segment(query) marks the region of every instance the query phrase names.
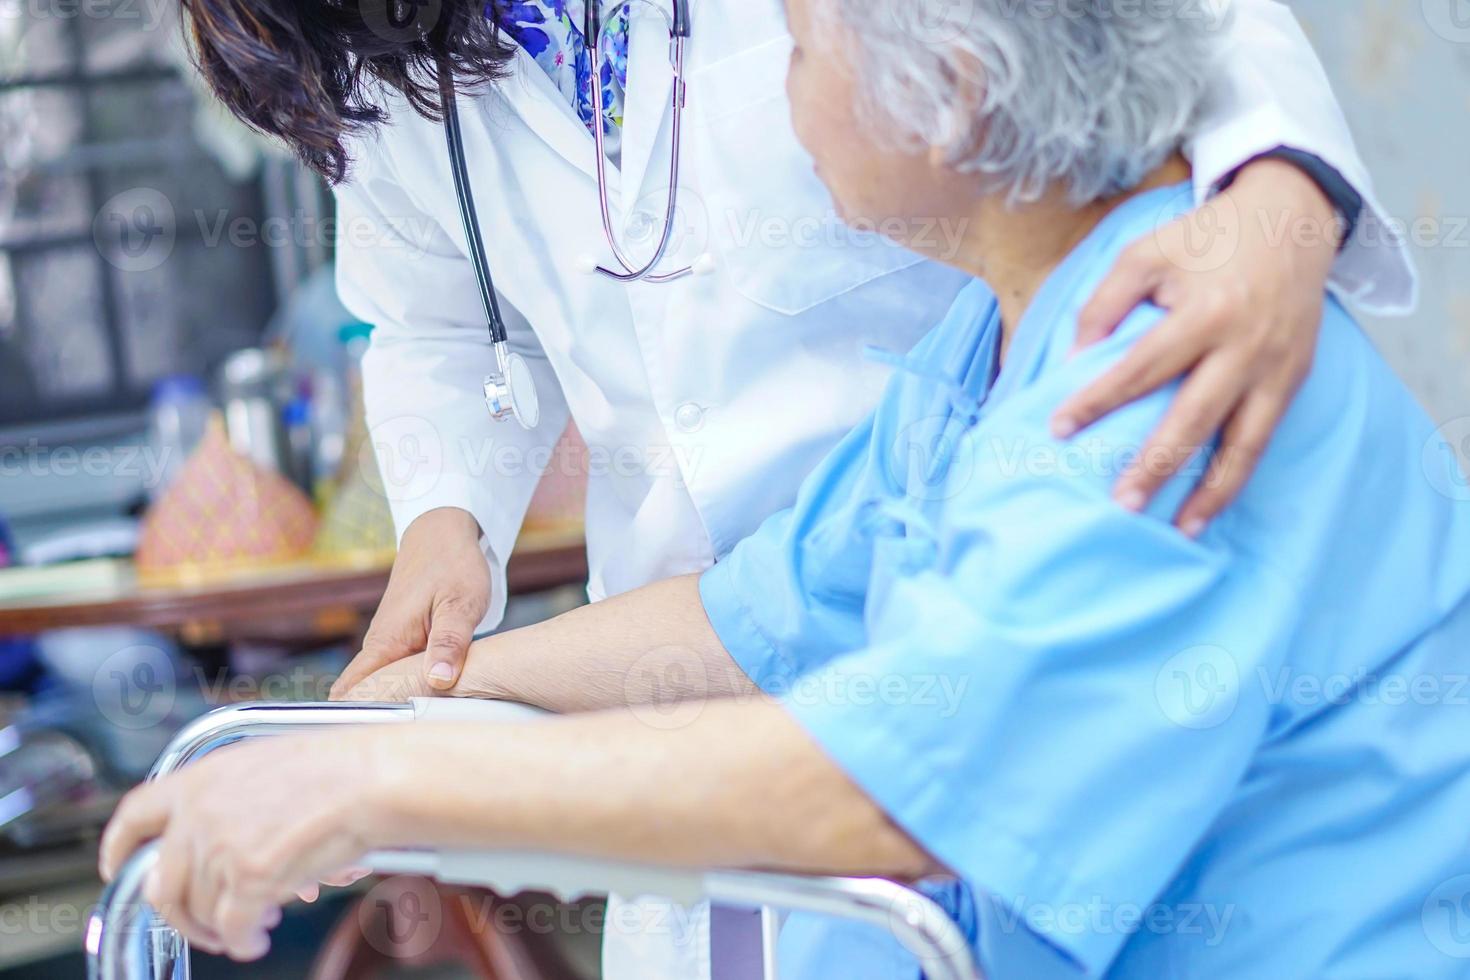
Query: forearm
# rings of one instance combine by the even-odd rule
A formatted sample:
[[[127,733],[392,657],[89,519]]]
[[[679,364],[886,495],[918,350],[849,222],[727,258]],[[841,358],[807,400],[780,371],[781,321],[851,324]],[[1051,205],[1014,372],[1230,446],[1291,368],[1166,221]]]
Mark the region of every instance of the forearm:
[[[516,726],[460,725],[425,726],[379,738],[376,750],[393,760],[374,769],[378,787],[367,808],[376,824],[365,835],[378,846],[520,847],[687,866],[766,867],[843,874],[876,874],[911,878],[937,871],[934,861],[901,831],[820,750],[775,702],[760,698],[693,705],[687,723],[673,728],[662,715],[652,725],[636,710],[603,712]]]
[[[516,700],[564,713],[630,705],[754,694],[756,689],[727,653],[710,624],[699,597],[697,574],[665,580],[579,609],[526,628],[490,637],[475,644],[456,695]]]
[[[565,713],[642,704],[751,695],[758,690],[727,654],[704,612],[698,590],[698,576],[691,575],[662,581],[570,612],[538,624],[475,641],[458,682],[450,690],[430,691],[424,681],[423,655],[404,659],[367,678],[347,695],[350,700],[375,701],[438,695],[518,701]]]

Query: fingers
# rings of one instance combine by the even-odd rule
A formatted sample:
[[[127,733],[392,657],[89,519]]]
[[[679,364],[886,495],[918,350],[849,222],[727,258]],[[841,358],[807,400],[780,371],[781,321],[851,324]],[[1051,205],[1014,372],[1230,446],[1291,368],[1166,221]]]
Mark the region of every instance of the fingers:
[[[308,903],[315,902],[320,896],[322,892],[322,886],[337,887],[348,887],[367,877],[372,873],[370,869],[362,868],[348,868],[338,872],[322,876],[319,882],[309,882],[294,889],[295,895],[303,901]]]
[[[1164,483],[1190,461],[1201,448],[1210,442],[1241,399],[1246,377],[1241,367],[1219,357],[1203,361],[1186,380],[1162,421],[1141,450],[1137,464],[1129,468],[1114,488],[1114,499],[1130,510],[1141,511]],[[1204,527],[1200,526],[1184,529],[1197,534]]]
[[[451,596],[437,603],[434,609],[426,652],[426,678],[431,688],[442,691],[452,688],[460,676],[475,630],[482,616],[469,602]]]
[[[207,952],[226,955],[243,962],[260,958],[269,950],[268,931],[281,921],[279,905],[241,887],[229,872],[230,860],[226,853],[207,850],[198,836],[175,824],[160,842],[158,863],[151,871],[144,888],[144,899],[193,945]],[[259,888],[258,883],[249,883],[246,887]]]
[[[371,868],[354,867],[345,869],[340,872],[325,876],[321,879],[324,884],[334,887],[347,887],[356,883],[372,874]]]
[[[1176,526],[1191,536],[1197,536],[1207,524],[1233,501],[1254,471],[1291,399],[1290,392],[1272,388],[1249,395],[1226,424],[1220,447],[1209,465],[1204,478],[1181,508],[1176,518]]]
[[[400,660],[383,668],[364,679],[343,694],[342,700],[362,702],[403,702],[415,697],[433,696],[436,692],[428,686],[426,655],[421,653]]]
[[[142,843],[161,835],[168,821],[172,788],[168,780],[140,786],[126,794],[120,802],[103,835],[99,849],[99,871],[104,881],[110,882],[122,865]]]
[[[1151,237],[1139,241],[1123,252],[1110,272],[1078,315],[1078,324],[1075,346],[1081,348],[1106,337],[1135,307],[1152,296],[1165,275],[1164,260],[1155,240]]]
[[[206,952],[217,954],[224,952],[224,946],[216,932],[199,921],[189,908],[189,881],[194,868],[188,839],[182,834],[165,834],[159,845],[159,860],[145,882],[143,899],[192,945]]]
[[[259,959],[269,951],[268,930],[280,921],[279,908],[259,895],[235,889],[225,889],[218,898],[213,917],[228,956],[238,961],[247,962]]]
[[[1136,342],[1122,359],[1096,380],[1071,396],[1052,415],[1052,432],[1058,438],[1067,438],[1121,406],[1127,404],[1175,379],[1196,363],[1207,349],[1208,339],[1196,325],[1198,319],[1185,309],[1169,315]]]
[[[348,692],[364,679],[386,666],[415,651],[402,648],[401,644],[383,639],[370,630],[362,649],[347,666],[333,684],[329,694],[330,700],[343,700]]]

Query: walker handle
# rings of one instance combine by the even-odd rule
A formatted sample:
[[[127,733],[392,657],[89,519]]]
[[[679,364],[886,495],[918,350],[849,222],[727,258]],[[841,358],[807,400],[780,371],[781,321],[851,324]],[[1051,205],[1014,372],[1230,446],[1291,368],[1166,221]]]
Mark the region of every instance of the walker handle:
[[[470,698],[442,697],[415,697],[410,700],[414,714],[414,720],[422,722],[457,722],[464,721],[517,722],[541,720],[553,714],[543,709],[516,702]]]
[[[669,868],[570,855],[504,851],[403,849],[373,852],[363,862],[377,873],[423,875],[448,883],[481,885],[508,895],[534,888],[565,898],[613,891],[629,896],[656,895],[685,905],[702,896],[722,905],[751,908],[773,909],[796,910],[847,918],[890,930],[917,957],[929,980],[984,980],[962,931],[932,900],[903,884],[879,878],[848,878],[775,874],[755,871]],[[151,779],[172,772],[217,747],[248,737],[302,732],[334,725],[468,720],[514,722],[544,719],[549,712],[522,704],[454,698],[415,698],[409,703],[246,704],[218,709],[192,722],[178,733],[155,765]],[[145,980],[131,971],[142,961],[147,980],[189,980],[188,946],[142,900],[143,885],[158,856],[156,842],[141,846],[120,869],[89,916],[85,942],[90,980]],[[774,948],[766,950],[767,978],[774,976]],[[774,943],[774,924],[763,929],[769,946]]]

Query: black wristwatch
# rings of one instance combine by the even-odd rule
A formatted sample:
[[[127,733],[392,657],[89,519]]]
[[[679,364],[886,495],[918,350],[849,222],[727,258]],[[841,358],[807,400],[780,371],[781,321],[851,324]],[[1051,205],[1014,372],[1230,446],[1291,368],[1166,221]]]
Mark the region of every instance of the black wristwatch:
[[[1233,183],[1244,168],[1257,160],[1276,159],[1292,164],[1313,180],[1337,212],[1343,226],[1340,248],[1345,248],[1360,221],[1365,205],[1362,197],[1338,170],[1316,155],[1286,146],[1278,146],[1247,161],[1221,181],[1219,189],[1223,191]]]

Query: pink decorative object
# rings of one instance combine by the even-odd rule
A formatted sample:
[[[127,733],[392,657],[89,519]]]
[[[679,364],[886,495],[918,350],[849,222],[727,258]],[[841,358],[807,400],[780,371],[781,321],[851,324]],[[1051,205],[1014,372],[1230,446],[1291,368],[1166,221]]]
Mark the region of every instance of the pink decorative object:
[[[135,560],[140,571],[151,572],[189,568],[205,571],[291,560],[304,554],[310,547],[317,530],[317,517],[308,498],[284,477],[240,455],[230,448],[221,419],[211,418],[205,436],[180,473],[145,517]]]

